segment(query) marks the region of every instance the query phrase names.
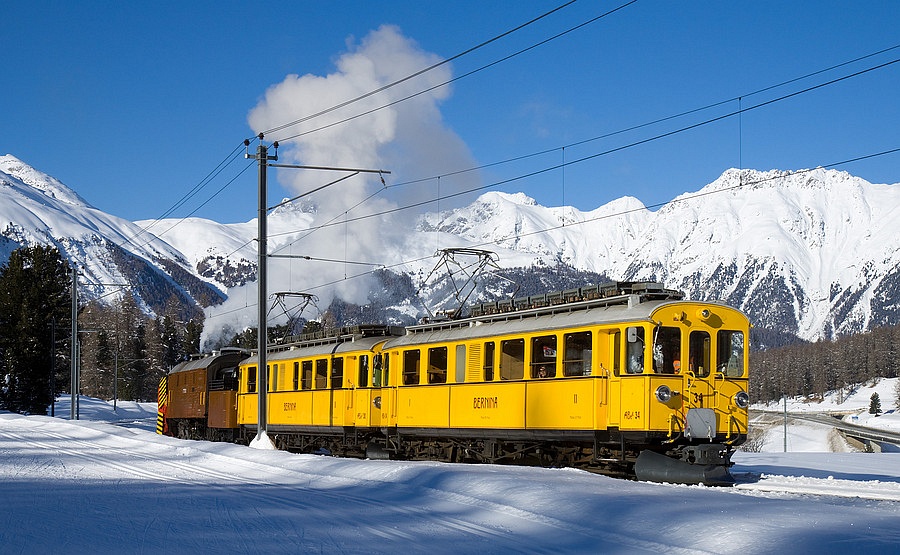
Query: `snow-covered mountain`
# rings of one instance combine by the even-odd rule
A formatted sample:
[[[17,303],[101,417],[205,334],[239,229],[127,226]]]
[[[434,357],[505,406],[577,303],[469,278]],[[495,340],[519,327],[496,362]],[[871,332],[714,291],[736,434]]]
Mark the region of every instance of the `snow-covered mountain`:
[[[487,193],[469,207],[423,217],[419,229],[448,232],[475,243],[495,243],[546,261],[561,260],[578,268],[603,273],[617,280],[653,280],[684,291],[694,299],[722,299],[748,312],[756,326],[789,331],[809,340],[851,333],[900,321],[900,185],[875,185],[841,171],[818,169],[794,172],[731,170],[697,192],[683,194],[655,212],[648,211],[636,198],[622,198],[588,213],[570,208],[547,208],[520,194]]]
[[[423,281],[435,264],[434,251],[452,246],[496,251],[501,268],[514,268],[518,280],[543,271],[531,288],[551,284],[545,273],[562,273],[582,279],[576,270],[616,280],[655,280],[697,299],[721,299],[748,312],[756,327],[811,339],[829,338],[900,321],[900,184],[876,185],[841,171],[818,169],[791,172],[731,170],[696,192],[685,193],[654,212],[633,197],[623,197],[586,213],[571,207],[542,207],[525,195],[489,192],[463,208],[421,215],[404,235],[392,228],[382,251],[370,256],[390,269],[368,285],[369,299],[388,299],[394,311],[412,316],[415,295],[446,295],[446,289],[424,287]],[[227,291],[229,295],[250,296],[240,288],[253,285],[256,273],[256,220],[231,225],[200,219],[130,223],[98,211],[59,182],[9,156],[0,158],[0,261],[17,245],[38,242],[55,244],[90,274],[83,281],[100,284],[134,279],[112,253],[135,260],[204,306],[212,302],[193,291]],[[317,214],[315,205],[280,208],[269,217],[270,252],[294,252],[291,246],[327,215]],[[347,247],[345,238],[312,236],[296,243],[298,253],[309,253],[310,240],[334,252],[329,258],[340,259]],[[301,261],[302,268],[284,271],[285,280],[299,281],[312,275],[321,283],[313,262]],[[486,280],[474,296],[509,295],[511,288]],[[270,291],[292,288],[278,282],[270,268]]]
[[[91,206],[76,193],[56,179],[33,168],[11,155],[0,157],[0,261],[5,263],[13,249],[39,244],[56,246],[65,258],[78,266],[81,293],[89,299],[104,297],[112,300],[127,289],[115,284],[126,284],[133,292],[138,303],[149,313],[160,311],[173,295],[186,311],[221,301],[224,297],[216,287],[197,278],[192,264],[179,251],[153,235],[144,233],[138,225],[105,213]]]

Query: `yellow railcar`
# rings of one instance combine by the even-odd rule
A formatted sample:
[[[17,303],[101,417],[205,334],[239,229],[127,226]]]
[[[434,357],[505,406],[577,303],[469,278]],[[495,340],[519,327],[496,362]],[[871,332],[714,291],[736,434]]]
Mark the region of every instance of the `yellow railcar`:
[[[270,353],[268,429],[280,447],[383,457],[578,466],[613,473],[636,473],[640,479],[715,484],[731,481],[727,471],[733,449],[747,439],[748,319],[743,313],[720,303],[684,301],[681,294],[650,283],[617,283],[478,307],[469,318],[411,326],[399,337],[386,332],[350,334],[298,344]],[[248,434],[256,431],[255,357],[242,362],[238,421]]]
[[[372,435],[378,431],[382,421],[381,402],[383,373],[380,348],[392,334],[402,333],[402,329],[373,325],[341,329],[332,334],[309,338],[291,344],[271,347],[267,355],[267,432],[273,435],[277,446],[284,449],[300,451],[327,451],[343,455],[363,455]],[[245,436],[256,433],[258,416],[258,356],[254,355],[241,362],[238,395],[238,422]]]

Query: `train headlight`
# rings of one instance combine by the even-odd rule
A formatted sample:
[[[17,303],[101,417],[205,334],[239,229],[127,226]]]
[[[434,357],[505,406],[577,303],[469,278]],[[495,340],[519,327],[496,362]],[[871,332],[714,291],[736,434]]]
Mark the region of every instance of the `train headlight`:
[[[749,395],[745,391],[741,391],[734,395],[734,402],[736,406],[742,409],[748,408],[750,403]]]
[[[658,401],[662,403],[667,403],[671,399],[672,395],[672,391],[668,386],[664,385],[659,385],[655,391],[655,396]]]

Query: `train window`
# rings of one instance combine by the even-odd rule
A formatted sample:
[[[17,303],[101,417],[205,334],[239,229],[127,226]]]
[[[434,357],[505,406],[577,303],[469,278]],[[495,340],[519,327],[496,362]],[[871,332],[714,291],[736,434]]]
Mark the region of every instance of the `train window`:
[[[614,375],[618,376],[621,371],[621,331],[616,330],[613,334],[613,349],[612,347],[613,355],[613,362],[612,364]]]
[[[494,381],[494,364],[495,342],[486,342],[484,345],[484,361],[483,365],[484,379],[486,381]]]
[[[358,361],[358,387],[368,387],[369,365],[369,359],[368,355],[360,355]]]
[[[524,339],[513,339],[509,340],[501,341],[500,372],[500,380],[519,380],[524,378],[525,346]]]
[[[390,384],[389,378],[390,362],[390,358],[389,354],[385,354],[381,357],[382,365],[382,379],[381,383],[386,386]]]
[[[690,333],[689,346],[689,362],[688,368],[696,377],[708,377],[710,373],[710,336],[708,332],[704,331],[694,331]]]
[[[403,385],[419,385],[420,359],[420,351],[416,349],[417,350],[408,350],[403,352]]]
[[[304,390],[308,390],[312,388],[312,384],[313,366],[312,361],[307,360],[302,362],[301,369],[302,367],[301,380],[301,388]]]
[[[377,388],[382,386],[382,364],[383,356],[379,354],[374,356],[373,363],[372,386]],[[384,358],[386,359],[387,355],[385,353]]]
[[[744,334],[739,331],[718,330],[717,335],[717,370],[729,377],[741,377],[744,373]]]
[[[292,379],[293,390],[299,390],[299,378],[300,374],[299,367],[299,362],[296,360],[293,364],[293,381]]]
[[[331,368],[331,389],[338,389],[343,388],[343,365],[344,359],[341,357],[336,357],[332,359]]]
[[[530,369],[532,378],[547,378],[556,376],[557,338],[554,334],[549,336],[541,336],[532,338],[532,353]]]
[[[447,347],[428,348],[428,383],[447,383],[448,350]]]
[[[653,357],[653,373],[673,374],[681,371],[681,329],[674,327],[657,326],[654,330]]]
[[[247,392],[252,393],[256,392],[256,385],[257,377],[256,375],[257,371],[257,367],[253,366],[248,368],[248,373]]]
[[[626,372],[629,374],[640,374],[644,372],[645,331],[643,327],[627,327],[626,332],[627,345],[626,350],[627,363]]]
[[[315,361],[315,389],[327,389],[328,364],[328,359],[320,359]]]
[[[456,346],[456,361],[455,365],[456,369],[456,374],[455,383],[462,383],[465,381],[466,361],[466,344],[460,344]]]
[[[564,335],[564,344],[565,346],[563,364],[563,372],[564,376],[587,376],[591,374],[592,345],[592,335],[590,331],[584,332],[572,333]]]

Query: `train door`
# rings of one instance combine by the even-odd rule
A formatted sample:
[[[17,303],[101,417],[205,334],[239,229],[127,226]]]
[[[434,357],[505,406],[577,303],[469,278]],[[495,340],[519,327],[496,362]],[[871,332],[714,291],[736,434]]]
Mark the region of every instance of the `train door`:
[[[374,413],[372,405],[373,392],[375,391],[370,362],[371,358],[369,354],[360,354],[356,359],[355,386],[351,393],[353,400],[350,412],[352,413],[352,421],[355,426],[360,427],[369,427],[372,423],[372,416]]]

